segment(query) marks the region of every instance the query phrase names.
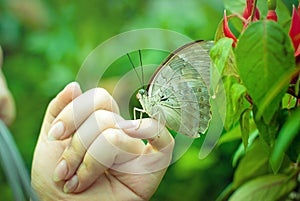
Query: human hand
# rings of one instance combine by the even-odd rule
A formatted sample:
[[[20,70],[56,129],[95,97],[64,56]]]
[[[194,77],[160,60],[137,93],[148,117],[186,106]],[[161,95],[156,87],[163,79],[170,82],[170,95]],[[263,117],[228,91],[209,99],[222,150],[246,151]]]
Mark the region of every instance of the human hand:
[[[125,121],[113,112],[118,112],[117,106],[109,94],[102,89],[96,89],[93,91],[89,91],[74,100],[62,101],[64,105],[56,106],[62,110],[53,113],[53,117],[47,120],[47,114],[51,113],[51,107],[56,108],[54,104],[50,104],[35,153],[32,175],[33,185],[43,199],[54,200],[62,199],[81,200],[85,199],[92,200],[145,200],[149,199],[156,189],[161,180],[170,161],[173,147],[173,138],[165,128],[158,128],[158,123],[151,119],[144,119],[139,129],[136,130],[139,121]],[[64,125],[63,134],[58,136],[59,127],[53,126],[58,122],[63,122]],[[49,130],[59,141],[47,141],[47,135]],[[59,161],[55,171],[54,177],[57,182],[53,183],[52,176],[48,173],[54,170],[57,161]],[[132,137],[137,137],[152,140],[146,145],[140,140]],[[48,156],[51,158],[51,161],[43,159]],[[62,189],[70,193],[68,194],[63,193]],[[96,107],[82,106],[84,105],[91,105]],[[156,131],[160,131],[158,138]],[[45,122],[48,122],[45,130]],[[47,168],[46,172],[42,166]],[[120,127],[127,128],[122,130]],[[51,186],[50,191],[48,186]]]
[[[5,124],[10,125],[14,119],[15,117],[15,107],[13,98],[8,88],[7,87],[5,78],[2,72],[2,70],[0,70],[0,119],[2,119],[3,120]],[[3,56],[1,46],[0,47],[0,69],[2,66],[3,60]]]

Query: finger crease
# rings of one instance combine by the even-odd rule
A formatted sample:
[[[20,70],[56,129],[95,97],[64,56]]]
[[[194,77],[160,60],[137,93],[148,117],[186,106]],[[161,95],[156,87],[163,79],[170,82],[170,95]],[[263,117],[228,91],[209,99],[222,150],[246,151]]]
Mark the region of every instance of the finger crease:
[[[146,201],[148,199],[146,199],[141,195],[139,194],[135,191],[129,186],[123,182],[123,181],[119,179],[114,175],[107,172],[107,174],[106,174],[105,175],[110,182],[111,185],[111,179],[107,177],[109,176],[107,175],[108,174],[115,178],[115,179],[128,189],[134,194],[142,200]]]

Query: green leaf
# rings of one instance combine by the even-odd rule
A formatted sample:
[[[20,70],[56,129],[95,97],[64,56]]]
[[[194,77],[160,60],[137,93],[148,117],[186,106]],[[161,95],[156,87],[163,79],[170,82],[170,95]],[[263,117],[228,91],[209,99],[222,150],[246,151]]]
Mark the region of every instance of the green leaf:
[[[224,127],[227,131],[231,129],[232,125],[240,118],[234,112],[233,108],[235,103],[233,102],[232,97],[231,88],[233,84],[237,83],[237,79],[235,77],[231,76],[226,76],[223,78],[223,82],[226,95],[226,114]]]
[[[257,2],[257,6],[259,10],[260,14],[260,19],[262,19],[266,18],[268,11],[268,6],[267,1],[263,0],[262,2],[262,0],[258,0]]]
[[[227,132],[222,135],[218,142],[218,146],[224,143],[229,142],[236,140],[242,139],[241,138],[241,132],[240,125],[237,125],[231,129]],[[253,132],[256,128],[255,124],[253,119],[250,119],[250,131]]]
[[[211,48],[210,55],[212,60],[214,64],[217,68],[220,74],[223,74],[224,67],[225,69],[232,68],[236,68],[234,56],[232,49],[232,46],[233,40],[229,38],[222,38],[217,41],[212,49]]]
[[[293,112],[289,118],[287,120],[279,132],[278,137],[275,143],[270,159],[270,163],[274,173],[277,173],[279,169],[281,166],[282,160],[289,146],[293,141],[298,134],[299,136],[300,130],[300,125],[299,121],[300,117],[300,109],[298,108],[297,110]]]
[[[237,83],[238,81],[238,76],[236,68],[236,64],[232,47],[232,40],[228,38],[220,38],[216,43],[212,49],[210,53],[214,65],[223,78],[223,84],[226,94],[226,100],[228,101],[226,105],[226,113],[225,126],[224,124],[225,129],[229,130],[232,126],[239,118],[240,108],[241,103],[240,102],[241,97],[245,92],[245,88]]]
[[[233,16],[228,19],[229,26],[231,30],[234,34],[235,36],[239,36],[242,31],[243,33],[244,28],[244,24],[242,20],[237,16]]]
[[[228,200],[229,196],[233,193],[234,189],[232,187],[232,183],[230,183],[221,193],[217,198],[216,201],[224,201]]]
[[[233,158],[232,165],[234,168],[237,164],[240,158],[242,158],[245,154],[245,149],[243,143],[241,143],[237,150],[235,152]],[[249,148],[253,143],[256,138],[257,138],[258,134],[258,130],[257,129],[255,130],[249,135],[248,144]]]
[[[290,160],[291,161],[295,163],[299,163],[300,161],[300,134],[299,132],[297,136],[296,136],[286,152],[287,155]],[[283,166],[282,164],[281,167]]]
[[[226,98],[227,102],[226,109],[226,115],[225,124],[224,126],[226,130],[229,130],[240,118],[240,116],[244,110],[250,107],[249,103],[245,98],[246,89],[243,85],[239,84],[237,78],[233,76],[225,76],[223,79],[224,88],[226,93]]]
[[[289,94],[286,93],[283,98],[282,101],[282,108],[290,109],[295,107],[297,102],[297,99],[293,96]]]
[[[233,105],[232,107],[232,111],[237,120],[241,117],[240,116],[244,110],[250,107],[250,103],[246,100],[245,96],[246,92],[246,88],[242,85],[238,83],[235,83],[231,85],[230,93]]]
[[[294,189],[296,185],[296,181],[295,180],[291,180],[289,176],[283,175],[275,175],[271,174],[273,175],[267,175],[256,178],[246,183],[242,186],[230,197],[229,201],[262,201],[260,200],[267,201],[272,201],[277,200],[281,198],[286,195]]]
[[[287,7],[286,6],[283,2],[282,0],[277,0],[277,6],[276,11],[278,18],[278,22],[285,31],[287,34],[289,30],[290,28],[291,18],[291,14]]]
[[[257,117],[263,116],[264,120],[268,124],[271,120],[275,112],[278,108],[281,100],[288,87],[291,77],[294,72],[295,68],[294,50],[291,44],[289,37],[278,24],[269,20],[264,21],[260,21],[250,24],[240,38],[236,48],[236,61],[240,77],[247,89],[254,103],[257,105],[258,109]]]
[[[243,13],[243,11],[246,5],[246,1],[244,0],[233,0],[235,1],[229,0],[223,0],[224,4],[226,10],[228,10],[232,13],[241,13],[239,14]]]
[[[280,125],[278,115],[279,117],[279,110],[278,108],[269,123],[266,123],[262,116],[258,117],[257,112],[258,114],[258,110],[256,105],[253,105],[253,110],[252,108],[255,123],[259,131],[260,136],[264,139],[264,140],[270,147],[274,146],[276,135],[278,131]]]
[[[240,139],[241,137],[241,135],[240,126],[238,125],[234,127],[224,134],[222,135],[218,142],[218,145],[220,145],[224,143],[229,142]]]
[[[270,87],[269,93],[265,98],[262,103],[258,112],[258,117],[262,116],[268,124],[272,119],[273,117],[267,112],[269,108],[269,110],[273,111],[273,115],[279,108],[272,108],[271,104],[276,102],[278,101],[280,103],[288,87],[290,81],[293,75],[295,74],[296,70],[294,69],[291,70],[293,71],[290,71],[284,74],[284,76],[279,79],[278,83],[271,88]],[[277,95],[277,97],[279,98],[275,99]],[[265,112],[266,112],[266,114],[262,113]]]
[[[248,181],[254,178],[268,173],[269,171],[268,161],[269,159],[269,148],[266,146],[264,144],[260,139],[258,139],[254,141],[252,145],[248,150],[245,155],[241,160],[235,172],[234,177],[233,185],[235,189],[242,185]]]
[[[240,125],[242,137],[242,141],[244,145],[245,150],[246,149],[248,145],[249,134],[250,130],[250,115],[251,111],[250,109],[246,109],[241,115],[240,120]]]
[[[223,38],[225,38],[225,35],[223,29],[223,18],[219,23],[216,30],[214,38],[215,43],[216,42]]]

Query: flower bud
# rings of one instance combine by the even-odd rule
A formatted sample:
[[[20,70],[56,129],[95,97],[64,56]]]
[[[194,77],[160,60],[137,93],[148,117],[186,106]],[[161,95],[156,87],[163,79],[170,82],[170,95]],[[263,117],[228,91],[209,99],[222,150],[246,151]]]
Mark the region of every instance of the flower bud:
[[[224,10],[224,14],[223,25],[223,31],[225,36],[229,38],[233,39],[234,42],[233,42],[232,46],[235,47],[237,42],[237,39],[231,31],[228,25],[227,17],[226,14],[226,10]]]
[[[277,17],[276,11],[274,10],[268,10],[267,18],[268,20],[272,20],[276,22],[277,22],[278,18]]]

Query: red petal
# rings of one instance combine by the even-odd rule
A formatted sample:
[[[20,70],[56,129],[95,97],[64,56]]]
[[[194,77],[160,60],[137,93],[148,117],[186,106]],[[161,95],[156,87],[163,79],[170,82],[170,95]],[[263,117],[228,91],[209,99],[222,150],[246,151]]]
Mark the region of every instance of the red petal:
[[[247,0],[247,2],[245,3],[247,3],[246,7],[244,11],[245,13],[245,17],[243,13],[243,16],[246,18],[244,19],[248,19],[251,15],[252,10],[253,8],[254,0]]]
[[[256,8],[255,13],[254,21],[257,20],[261,19],[260,18],[260,14],[258,8]]]
[[[293,11],[292,18],[291,26],[290,28],[289,35],[291,38],[295,49],[296,51],[300,43],[300,17],[295,7],[293,7]]]
[[[295,52],[294,56],[296,57],[300,56],[300,44]]]
[[[267,15],[267,19],[270,20],[276,21],[277,23],[277,15],[275,10],[269,10]]]
[[[229,28],[226,14],[226,10],[224,10],[224,13],[223,26],[224,35],[229,38],[233,39],[234,43],[233,44],[232,43],[233,47],[235,47],[235,43],[237,43],[237,39],[234,35]]]
[[[245,19],[248,19],[250,17],[251,13],[251,12],[248,11],[248,7],[245,7],[245,8],[242,15]]]
[[[245,8],[242,16],[246,19],[249,19],[251,17],[252,11],[254,5],[254,1],[252,0],[247,0],[247,4]],[[256,7],[254,16],[253,21],[259,20],[260,18],[260,14],[258,8],[257,9]]]

